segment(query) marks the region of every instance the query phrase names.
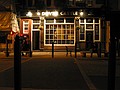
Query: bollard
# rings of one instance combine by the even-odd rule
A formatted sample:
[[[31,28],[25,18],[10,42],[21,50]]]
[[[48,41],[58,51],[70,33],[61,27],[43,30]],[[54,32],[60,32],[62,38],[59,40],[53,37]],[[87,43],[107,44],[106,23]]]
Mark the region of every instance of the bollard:
[[[52,58],[54,58],[54,42],[52,42]]]
[[[31,46],[31,42],[29,42],[29,46],[30,44],[29,49],[30,47],[29,52],[29,56],[32,57],[32,53]]]
[[[20,43],[20,39],[18,35],[16,35],[14,43],[14,90],[21,90],[21,54]]]
[[[77,41],[75,44],[75,58],[77,57],[77,53],[76,55],[77,49]]]
[[[10,56],[9,55],[8,48],[8,38],[6,41],[6,57]]]
[[[101,57],[101,41],[98,46],[98,57]]]

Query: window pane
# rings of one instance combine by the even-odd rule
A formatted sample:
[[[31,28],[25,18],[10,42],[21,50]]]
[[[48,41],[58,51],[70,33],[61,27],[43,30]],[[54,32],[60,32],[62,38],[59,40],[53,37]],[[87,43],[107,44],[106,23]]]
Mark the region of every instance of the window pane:
[[[64,18],[58,18],[60,19],[56,19],[56,23],[64,23]]]
[[[93,24],[86,24],[86,29],[93,29]]]
[[[66,18],[66,23],[74,23],[74,18]]]
[[[46,39],[49,39],[49,35],[46,35]]]
[[[80,23],[84,23],[84,18],[81,18],[80,21]]]
[[[99,23],[99,18],[96,18],[95,21],[95,23]]]
[[[81,26],[80,24],[80,33],[84,33],[85,30],[84,25],[83,23]]]
[[[40,23],[40,20],[36,19],[35,20],[34,18],[33,23]]]
[[[46,40],[46,44],[50,44],[49,40]]]
[[[84,34],[80,34],[80,40],[84,40]]]
[[[54,23],[54,19],[46,19],[46,23]]]
[[[93,18],[87,18],[86,21],[86,23],[93,23]]]
[[[39,25],[33,25],[33,29],[38,29],[39,27]]]

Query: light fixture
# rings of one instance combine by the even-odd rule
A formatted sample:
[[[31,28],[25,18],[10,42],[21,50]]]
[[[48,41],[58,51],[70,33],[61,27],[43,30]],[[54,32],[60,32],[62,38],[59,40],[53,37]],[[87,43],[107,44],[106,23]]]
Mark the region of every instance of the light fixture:
[[[40,16],[40,12],[37,11],[37,15]]]
[[[32,17],[32,12],[29,11],[26,15],[26,16],[31,17]]]
[[[82,10],[80,13],[80,16],[83,16],[84,14],[84,12]]]

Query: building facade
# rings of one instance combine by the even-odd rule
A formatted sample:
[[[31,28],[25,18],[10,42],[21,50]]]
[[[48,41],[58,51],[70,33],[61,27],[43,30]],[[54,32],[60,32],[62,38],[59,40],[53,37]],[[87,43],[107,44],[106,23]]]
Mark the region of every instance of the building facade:
[[[97,43],[99,47],[105,50],[106,48],[106,43],[108,40],[106,41],[106,36],[109,37],[109,35],[106,35],[106,29],[105,25],[104,16],[102,13],[102,8],[101,10],[102,4],[96,4],[96,1],[94,0],[48,0],[27,0],[23,2],[24,4],[24,10],[20,10],[20,34],[29,36],[29,40],[31,41],[31,48],[33,51],[36,50],[51,50],[52,42],[54,42],[54,47],[56,51],[65,50],[65,46],[67,46],[73,49],[74,49],[75,45],[75,43],[77,43],[77,47],[88,50],[91,48],[91,44],[93,43]]]

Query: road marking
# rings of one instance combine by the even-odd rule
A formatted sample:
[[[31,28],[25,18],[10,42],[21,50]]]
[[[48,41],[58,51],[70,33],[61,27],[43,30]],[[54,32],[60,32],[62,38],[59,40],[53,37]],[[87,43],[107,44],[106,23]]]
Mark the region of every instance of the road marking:
[[[83,77],[88,86],[90,90],[97,90],[97,89],[93,84],[92,82],[86,74],[79,63],[79,62],[75,57],[74,59]]]

